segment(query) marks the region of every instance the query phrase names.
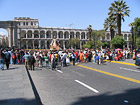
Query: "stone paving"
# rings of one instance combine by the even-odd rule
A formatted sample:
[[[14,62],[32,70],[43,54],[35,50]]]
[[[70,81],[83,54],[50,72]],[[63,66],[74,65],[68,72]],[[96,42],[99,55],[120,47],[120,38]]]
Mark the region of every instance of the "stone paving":
[[[0,69],[0,105],[37,105],[36,102],[35,96],[33,92],[31,84],[28,77],[27,72],[25,69],[24,65],[10,65],[10,69],[8,70],[4,69],[6,70],[2,71]]]

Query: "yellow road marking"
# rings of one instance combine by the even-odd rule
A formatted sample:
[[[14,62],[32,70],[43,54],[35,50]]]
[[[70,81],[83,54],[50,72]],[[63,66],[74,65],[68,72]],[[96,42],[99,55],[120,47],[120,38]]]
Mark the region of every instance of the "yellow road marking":
[[[119,78],[133,82],[138,83],[140,84],[140,80],[138,80],[126,77],[119,75],[107,72],[100,70],[89,67],[81,65],[75,65],[81,67],[92,70],[98,72],[108,75]]]
[[[111,61],[113,63],[125,64],[126,65],[137,66],[135,64],[122,62],[116,61]],[[103,60],[108,62],[110,61],[105,60]]]

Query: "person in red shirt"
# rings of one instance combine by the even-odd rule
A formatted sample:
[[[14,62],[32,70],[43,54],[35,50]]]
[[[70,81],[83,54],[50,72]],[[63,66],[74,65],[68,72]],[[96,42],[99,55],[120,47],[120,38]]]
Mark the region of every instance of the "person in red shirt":
[[[88,53],[86,51],[85,56],[85,61],[87,64],[88,60]]]
[[[74,54],[76,55],[76,63],[79,63],[78,59],[79,55],[78,51],[77,50]]]

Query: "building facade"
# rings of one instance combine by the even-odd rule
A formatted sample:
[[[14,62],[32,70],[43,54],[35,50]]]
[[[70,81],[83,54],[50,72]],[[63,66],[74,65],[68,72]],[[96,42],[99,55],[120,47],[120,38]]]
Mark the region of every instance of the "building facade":
[[[49,49],[50,44],[54,36],[56,37],[60,44],[60,46],[62,49],[69,48],[71,38],[77,38],[81,41],[80,42],[77,47],[77,48],[81,49],[83,45],[84,44],[89,40],[89,36],[88,29],[78,29],[66,28],[48,27],[41,27],[40,28],[38,19],[32,19],[28,17],[27,18],[23,17],[15,17],[13,21],[0,21],[0,28],[4,28],[8,31],[9,43],[9,47],[13,47],[14,46],[19,48],[30,49]],[[127,43],[128,44],[124,47],[128,47],[127,48],[131,47],[131,42],[130,44],[129,36],[131,36],[131,33],[129,32],[122,32],[123,36]],[[105,39],[103,39],[107,42],[110,42],[110,33],[108,32],[106,32]],[[100,40],[103,40],[101,37]]]
[[[0,35],[0,47],[3,48],[1,47],[5,48],[8,47],[8,40],[6,39],[8,39],[6,35]]]

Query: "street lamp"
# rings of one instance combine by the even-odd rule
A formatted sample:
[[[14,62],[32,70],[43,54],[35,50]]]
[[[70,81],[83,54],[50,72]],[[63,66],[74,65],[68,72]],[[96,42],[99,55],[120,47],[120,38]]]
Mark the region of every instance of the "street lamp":
[[[133,30],[134,28],[132,23],[130,24],[131,28],[132,40],[132,52],[134,49],[134,34]]]
[[[135,44],[134,42],[135,48],[135,58],[136,56],[136,27],[134,27],[135,33]]]

